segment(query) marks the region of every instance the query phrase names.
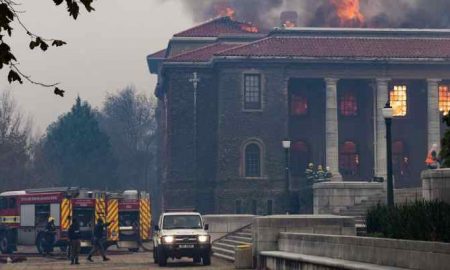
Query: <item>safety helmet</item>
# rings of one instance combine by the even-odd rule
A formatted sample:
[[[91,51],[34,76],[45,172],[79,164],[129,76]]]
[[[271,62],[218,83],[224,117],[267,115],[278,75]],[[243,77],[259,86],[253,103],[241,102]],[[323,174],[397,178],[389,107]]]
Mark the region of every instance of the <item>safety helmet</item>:
[[[50,216],[48,219],[48,222],[52,222],[56,220],[54,218]]]

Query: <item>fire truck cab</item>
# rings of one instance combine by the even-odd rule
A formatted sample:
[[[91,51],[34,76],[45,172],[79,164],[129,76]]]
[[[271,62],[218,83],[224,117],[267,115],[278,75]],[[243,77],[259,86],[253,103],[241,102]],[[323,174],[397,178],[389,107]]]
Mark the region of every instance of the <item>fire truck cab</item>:
[[[151,241],[151,215],[149,194],[146,192],[134,190],[127,190],[114,196],[118,201],[118,208],[119,236],[117,242],[117,246],[120,248],[127,248],[131,251],[137,252],[142,242]]]

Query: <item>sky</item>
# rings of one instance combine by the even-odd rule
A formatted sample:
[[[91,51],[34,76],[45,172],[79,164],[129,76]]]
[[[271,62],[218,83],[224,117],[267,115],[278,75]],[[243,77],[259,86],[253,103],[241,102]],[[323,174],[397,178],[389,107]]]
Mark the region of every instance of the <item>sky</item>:
[[[146,61],[146,55],[164,48],[172,35],[188,28],[194,24],[191,16],[184,11],[180,1],[140,0],[99,0],[94,2],[93,6],[96,10],[89,14],[83,9],[76,21],[69,17],[64,5],[56,7],[51,0],[16,0],[21,4],[18,9],[26,12],[20,15],[22,22],[33,32],[43,37],[65,40],[68,44],[59,48],[52,47],[45,53],[38,49],[31,51],[28,46],[30,39],[17,24],[10,43],[14,53],[19,61],[21,71],[30,75],[34,80],[49,83],[60,82],[60,88],[66,90],[66,96],[62,98],[53,94],[53,89],[36,86],[26,82],[22,85],[15,83],[11,85],[7,82],[5,68],[0,73],[0,91],[11,90],[21,110],[33,120],[36,133],[42,134],[49,124],[57,120],[58,116],[70,110],[78,94],[84,100],[86,100],[94,107],[100,108],[107,93],[113,93],[129,85],[134,85],[138,91],[152,95],[156,82],[156,76],[149,73]]]

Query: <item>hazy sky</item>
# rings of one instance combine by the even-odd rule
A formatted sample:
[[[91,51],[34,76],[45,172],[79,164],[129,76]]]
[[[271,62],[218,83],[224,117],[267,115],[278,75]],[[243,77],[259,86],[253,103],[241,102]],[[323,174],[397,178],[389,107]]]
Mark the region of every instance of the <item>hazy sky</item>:
[[[18,9],[26,11],[21,18],[30,30],[46,38],[53,38],[65,40],[69,45],[57,48],[53,47],[44,53],[39,49],[31,51],[28,47],[30,39],[17,25],[12,42],[14,53],[20,62],[20,67],[24,73],[30,74],[34,80],[46,82],[61,82],[61,87],[67,91],[64,98],[54,95],[52,90],[27,83],[8,85],[5,70],[0,73],[0,91],[11,89],[20,107],[33,118],[36,128],[40,133],[44,132],[47,125],[56,120],[59,115],[69,110],[78,94],[95,107],[100,107],[104,99],[106,93],[116,91],[132,83],[141,92],[152,93],[156,82],[155,77],[149,73],[146,63],[146,56],[165,47],[170,37],[175,33],[185,29],[193,24],[191,17],[182,9],[181,1],[139,0],[97,0],[94,4],[96,11],[88,14],[84,9],[76,21],[69,17],[64,6],[55,7],[52,0],[16,0],[22,4]]]

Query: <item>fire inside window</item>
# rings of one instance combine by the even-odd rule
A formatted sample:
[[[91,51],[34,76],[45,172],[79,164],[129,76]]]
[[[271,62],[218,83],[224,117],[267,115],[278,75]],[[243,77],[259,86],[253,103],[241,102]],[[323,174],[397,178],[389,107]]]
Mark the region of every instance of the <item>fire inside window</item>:
[[[244,109],[257,109],[255,110],[261,109],[261,76],[257,74],[246,74],[244,77]]]
[[[358,112],[358,105],[357,100],[354,94],[350,92],[346,92],[345,94],[341,96],[340,105],[340,111],[343,116],[356,116]]]
[[[390,93],[390,105],[392,106],[393,110],[393,116],[401,117],[402,116],[406,116],[407,112],[407,86],[405,85],[396,85]]]
[[[308,111],[308,102],[306,97],[299,95],[292,95],[291,100],[291,115],[306,115]]]
[[[440,86],[439,87],[439,110],[444,114],[442,115],[446,115],[449,113],[450,109],[450,97],[449,86],[447,85],[442,85]]]
[[[353,176],[358,175],[358,170],[360,162],[359,157],[358,151],[357,150],[357,146],[354,142],[348,141],[341,146],[340,157],[339,159],[340,163],[340,171],[342,175],[349,176]]]

